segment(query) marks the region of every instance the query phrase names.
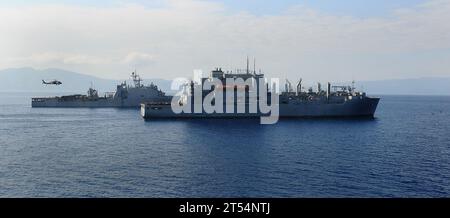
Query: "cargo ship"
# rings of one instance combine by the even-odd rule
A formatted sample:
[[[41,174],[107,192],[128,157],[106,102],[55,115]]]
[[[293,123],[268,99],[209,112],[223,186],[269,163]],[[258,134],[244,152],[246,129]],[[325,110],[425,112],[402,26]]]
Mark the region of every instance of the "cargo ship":
[[[261,101],[266,104],[277,104],[272,106],[278,107],[277,115],[281,118],[295,118],[308,117],[312,118],[327,117],[366,117],[373,118],[380,98],[367,96],[365,92],[357,91],[354,87],[354,81],[352,86],[344,86],[327,84],[326,89],[322,89],[320,82],[314,92],[312,87],[306,90],[302,86],[301,78],[294,88],[287,79],[284,91],[276,91],[275,85],[268,88],[267,97],[261,96],[259,89],[250,89],[249,86],[240,87],[235,84],[227,84],[227,79],[238,78],[248,81],[248,79],[252,80],[251,85],[270,87],[264,78],[264,74],[253,71],[251,73],[247,66],[247,69],[236,73],[230,72],[225,72],[218,68],[212,71],[208,77],[202,78],[200,82],[189,81],[185,84],[182,92],[176,96],[170,101],[152,101],[141,103],[141,116],[147,120],[155,119],[190,118],[254,118],[270,116],[272,112],[262,111],[260,105]],[[214,105],[217,110],[212,112],[202,108],[207,95],[211,95],[223,99],[223,104],[217,107]],[[213,86],[210,90],[202,88],[204,83],[214,81],[220,81],[222,85],[221,90]],[[235,93],[229,95],[236,98],[230,101],[226,96],[226,89],[232,86],[230,90]],[[196,88],[201,90],[201,100],[194,99]],[[177,107],[181,106],[188,109],[180,112],[173,110],[174,106]],[[252,113],[251,108],[256,106],[251,105],[252,100],[257,103],[258,107]],[[238,89],[241,89],[243,93],[241,99],[237,98]],[[271,99],[278,99],[278,102],[271,102]],[[240,111],[237,108],[242,107]]]

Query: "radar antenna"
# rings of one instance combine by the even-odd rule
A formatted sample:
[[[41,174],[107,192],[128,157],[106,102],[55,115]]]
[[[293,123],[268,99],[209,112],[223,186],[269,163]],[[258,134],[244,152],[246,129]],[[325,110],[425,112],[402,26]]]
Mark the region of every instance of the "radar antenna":
[[[136,70],[133,72],[132,72],[131,76],[134,83],[135,87],[142,87],[142,83],[141,85],[142,80],[138,74],[137,74]]]

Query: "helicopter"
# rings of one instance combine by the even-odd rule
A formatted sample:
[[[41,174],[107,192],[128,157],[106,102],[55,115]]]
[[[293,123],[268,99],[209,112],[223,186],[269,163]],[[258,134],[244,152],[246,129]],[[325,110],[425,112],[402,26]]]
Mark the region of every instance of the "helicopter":
[[[44,80],[42,80],[42,83],[46,85],[60,85],[63,83],[57,80],[54,80],[47,82]]]

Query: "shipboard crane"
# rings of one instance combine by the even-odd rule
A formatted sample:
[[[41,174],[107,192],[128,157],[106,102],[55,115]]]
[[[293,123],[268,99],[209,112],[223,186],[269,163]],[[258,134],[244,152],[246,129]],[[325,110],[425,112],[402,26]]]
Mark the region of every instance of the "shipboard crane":
[[[287,79],[286,80],[285,87],[285,91],[289,93],[289,92],[293,92],[292,86],[291,82]]]
[[[301,92],[302,86],[302,78],[300,78],[298,82],[296,88],[297,94],[298,96]]]

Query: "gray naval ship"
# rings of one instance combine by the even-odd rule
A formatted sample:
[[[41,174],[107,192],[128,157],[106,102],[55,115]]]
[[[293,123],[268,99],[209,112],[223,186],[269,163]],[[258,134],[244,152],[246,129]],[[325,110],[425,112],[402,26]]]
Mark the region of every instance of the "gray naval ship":
[[[151,101],[166,101],[170,99],[170,96],[166,96],[164,92],[160,90],[157,86],[152,83],[149,85],[144,85],[140,76],[135,71],[130,75],[134,84],[132,85],[127,85],[126,81],[125,81],[118,85],[115,92],[107,93],[100,97],[98,91],[90,87],[86,95],[79,94],[63,96],[51,97],[40,97],[32,98],[32,107],[90,107],[88,108],[107,107],[132,108],[138,108],[142,102]]]
[[[294,89],[287,79],[284,92],[275,92],[274,88],[268,91],[267,104],[271,103],[271,95],[279,95],[278,107],[279,109],[279,117],[317,117],[366,117],[373,118],[377,106],[380,99],[375,97],[369,97],[363,92],[356,91],[353,82],[352,86],[333,86],[329,83],[324,91],[319,83],[316,92],[312,88],[302,91],[302,83],[301,78]],[[203,109],[194,113],[195,104],[202,104],[202,101],[195,101],[193,91],[196,87],[201,87],[204,82],[214,78],[218,79],[227,87],[226,78],[241,78],[244,80],[251,78],[257,82],[260,78],[264,78],[264,74],[249,71],[248,66],[246,70],[235,73],[229,72],[225,73],[221,69],[217,69],[211,72],[210,76],[206,78],[202,78],[199,84],[191,81],[185,84],[184,91],[179,95],[174,97],[172,101],[161,102],[149,101],[141,104],[141,115],[144,119],[169,118],[248,118],[266,116],[269,114],[261,112],[259,107],[256,113],[250,113],[249,108],[250,93],[248,87],[245,88],[245,96],[244,101],[233,100],[234,109],[230,114],[229,110],[225,113],[207,112]],[[172,104],[187,105],[191,108],[189,114],[183,111],[175,113],[172,108]],[[238,112],[237,107],[240,103],[245,105],[245,111]],[[203,98],[214,90],[202,90],[202,94]],[[229,104],[224,96],[223,111]],[[257,92],[256,100],[260,102],[261,98]],[[235,93],[237,87],[235,86]]]

